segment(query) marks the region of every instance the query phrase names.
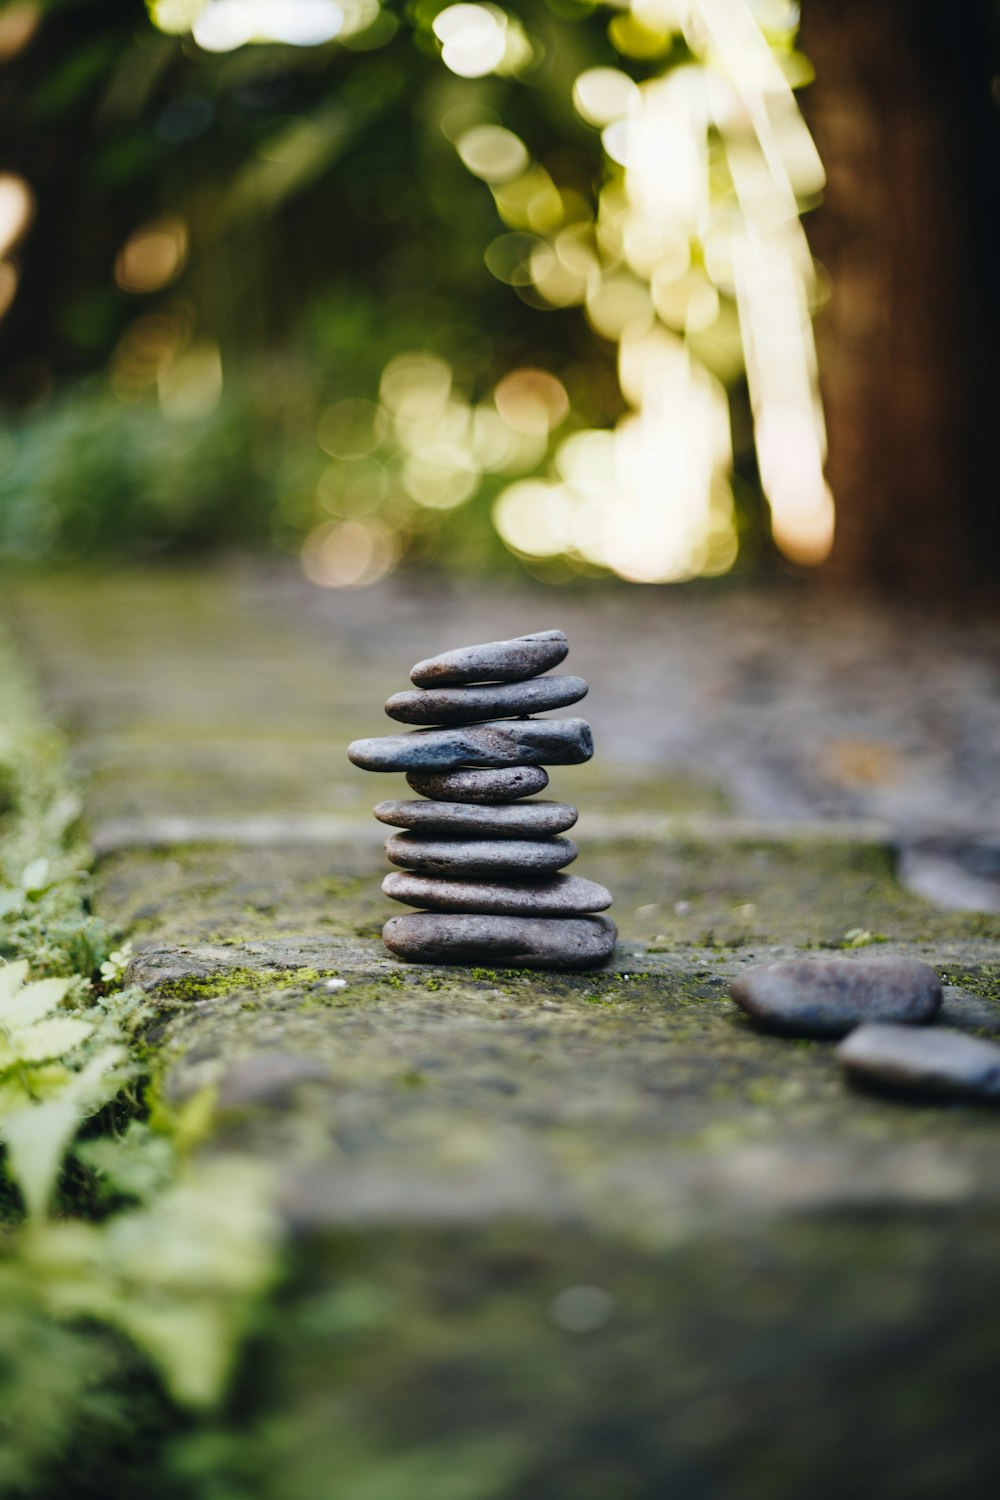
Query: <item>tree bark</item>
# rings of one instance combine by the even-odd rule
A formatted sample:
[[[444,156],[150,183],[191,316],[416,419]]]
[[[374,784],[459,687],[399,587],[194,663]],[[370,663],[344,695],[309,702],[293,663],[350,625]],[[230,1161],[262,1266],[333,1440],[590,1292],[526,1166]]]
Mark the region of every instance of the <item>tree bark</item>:
[[[830,445],[828,473],[837,503],[837,537],[826,571],[830,579],[925,595],[952,593],[1000,573],[995,461],[987,434],[996,396],[996,368],[989,335],[995,325],[995,295],[982,247],[996,236],[991,202],[995,195],[996,111],[988,94],[993,49],[979,5],[962,7],[962,20],[923,0],[806,0],[801,44],[816,66],[817,82],[803,101],[829,176],[825,204],[808,223],[814,253],[832,275],[832,298],[819,323],[820,360]],[[992,181],[976,177],[980,161]]]

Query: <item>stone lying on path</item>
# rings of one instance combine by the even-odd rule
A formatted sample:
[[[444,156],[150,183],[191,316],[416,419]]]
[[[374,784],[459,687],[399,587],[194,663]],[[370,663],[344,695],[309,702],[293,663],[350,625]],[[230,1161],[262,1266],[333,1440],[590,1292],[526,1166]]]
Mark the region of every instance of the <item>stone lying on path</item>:
[[[753,968],[731,985],[731,997],[756,1021],[769,1028],[792,1034],[837,1037],[866,1021],[887,1021],[914,1024],[926,1023],[935,1016],[942,1002],[942,985],[933,968],[915,959],[895,956],[850,959],[794,960]]]
[[[558,874],[546,879],[523,882],[486,882],[394,871],[386,876],[382,885],[383,893],[393,899],[418,908],[443,911],[508,915],[533,914],[541,916],[584,915],[605,910],[612,904],[611,894],[603,885],[579,876]]]
[[[495,871],[516,872],[526,879],[554,871],[573,861],[578,853],[576,844],[568,838],[555,837],[547,839],[450,839],[425,837],[409,831],[392,835],[385,842],[385,852],[392,863],[429,874],[489,874]]]
[[[417,912],[391,918],[383,929],[383,941],[394,954],[411,962],[454,964],[496,964],[510,968],[545,967],[576,969],[596,967],[604,963],[612,953],[617,934],[614,922],[608,917],[548,918],[536,916],[478,915]]]
[[[521,765],[552,764],[576,764],[589,760],[593,754],[593,740],[589,723],[579,718],[549,720],[523,719],[503,720],[463,727],[416,730],[408,734],[356,740],[348,748],[348,757],[355,765],[370,771],[448,770],[469,767],[496,768]]]
[[[588,685],[583,678],[567,675],[537,677],[528,681],[450,688],[416,689],[397,693],[388,699],[384,709],[388,716],[401,722],[422,725],[449,725],[539,713],[573,704],[587,695]]]
[[[374,809],[374,815],[381,822],[398,827],[450,834],[499,835],[505,838],[536,838],[564,832],[577,823],[577,809],[568,804],[550,801],[495,806],[420,800],[391,800],[379,803]]]
[[[962,1098],[1000,1101],[1000,1046],[977,1037],[937,1027],[916,1030],[905,1025],[867,1024],[856,1028],[836,1050],[837,1060],[853,1080],[915,1095],[937,1098]]]
[[[448,686],[496,681],[512,682],[525,680],[556,666],[566,657],[569,647],[565,634],[558,629],[521,636],[511,639],[458,648],[418,662],[411,671],[411,681],[418,687]]]
[[[491,769],[462,769],[439,773],[407,772],[406,781],[412,789],[427,798],[466,804],[501,804],[510,803],[544,790],[549,784],[548,773],[540,766],[522,766]]]

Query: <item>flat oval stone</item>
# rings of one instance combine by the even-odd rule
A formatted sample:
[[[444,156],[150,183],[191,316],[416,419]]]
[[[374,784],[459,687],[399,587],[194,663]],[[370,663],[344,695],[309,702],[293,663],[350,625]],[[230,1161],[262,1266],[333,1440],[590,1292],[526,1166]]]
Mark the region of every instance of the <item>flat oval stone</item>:
[[[414,800],[392,800],[379,803],[374,809],[374,816],[383,823],[430,833],[437,832],[449,835],[471,834],[478,837],[496,835],[506,838],[536,838],[561,833],[572,827],[577,820],[577,809],[567,804],[551,801],[493,806],[470,805],[457,802]]]
[[[413,832],[392,834],[385,842],[386,854],[392,863],[430,874],[488,874],[498,871],[517,871],[527,877],[553,872],[577,858],[578,849],[572,840],[563,838],[494,840],[452,839],[425,837]]]
[[[469,683],[521,681],[546,671],[560,663],[568,653],[568,640],[562,631],[552,630],[517,637],[513,639],[457,648],[418,662],[410,672],[411,682],[420,687],[459,685]]]
[[[468,724],[477,721],[534,714],[570,705],[586,696],[589,687],[583,678],[567,675],[553,675],[525,681],[450,688],[413,689],[395,694],[386,702],[385,711],[389,717],[405,723],[424,725]]]
[[[593,754],[593,740],[589,724],[580,718],[558,719],[509,719],[463,727],[415,730],[408,734],[358,740],[348,746],[348,757],[357,766],[371,771],[448,770],[469,767],[497,768],[514,765],[557,764],[576,764],[589,760]]]
[[[548,786],[549,776],[541,766],[516,766],[496,769],[463,769],[441,773],[407,773],[406,780],[411,788],[426,798],[469,804],[500,804],[512,802],[544,790]]]
[[[929,1098],[961,1098],[1000,1101],[1000,1046],[984,1039],[937,1027],[923,1029],[887,1024],[868,1024],[857,1027],[835,1052],[838,1061],[852,1079],[875,1086]]]
[[[731,998],[758,1022],[772,1029],[800,1035],[839,1037],[866,1021],[889,1021],[914,1025],[931,1021],[942,1003],[942,985],[932,968],[916,959],[897,956],[858,959],[790,960],[752,969],[731,984]]]
[[[526,914],[543,916],[586,914],[606,910],[612,903],[611,893],[600,884],[575,875],[556,875],[547,879],[513,883],[485,882],[393,871],[385,877],[381,889],[390,898],[412,906],[437,911],[464,913]]]
[[[528,967],[582,969],[600,966],[611,956],[618,931],[612,919],[604,916],[553,918],[500,915],[449,914],[422,912],[405,914],[390,918],[383,928],[383,939],[389,950],[408,961],[445,964],[484,964],[517,968]]]

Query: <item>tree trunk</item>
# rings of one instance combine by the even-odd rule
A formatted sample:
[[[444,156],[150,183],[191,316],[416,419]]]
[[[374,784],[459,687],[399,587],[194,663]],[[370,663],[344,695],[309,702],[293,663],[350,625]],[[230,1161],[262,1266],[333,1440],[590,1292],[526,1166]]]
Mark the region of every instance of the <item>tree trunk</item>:
[[[996,111],[988,94],[993,50],[979,4],[964,6],[961,27],[945,9],[926,0],[806,0],[801,44],[816,66],[817,82],[803,101],[829,176],[825,204],[808,223],[814,253],[830,272],[834,292],[819,328],[821,369],[830,440],[828,473],[837,503],[837,537],[827,572],[832,579],[925,595],[954,592],[1000,572],[994,464],[985,440],[997,383],[989,336],[996,312],[984,248],[996,246],[995,191]]]

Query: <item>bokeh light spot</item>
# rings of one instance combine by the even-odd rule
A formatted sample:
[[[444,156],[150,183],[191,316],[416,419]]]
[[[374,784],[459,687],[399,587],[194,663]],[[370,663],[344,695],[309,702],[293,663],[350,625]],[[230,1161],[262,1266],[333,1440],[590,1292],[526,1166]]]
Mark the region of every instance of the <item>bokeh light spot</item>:
[[[468,170],[488,183],[505,183],[522,174],[529,164],[528,152],[520,138],[510,131],[497,125],[484,124],[471,129],[461,136],[457,144],[459,156]]]
[[[317,439],[320,447],[331,457],[345,460],[365,457],[373,452],[386,436],[388,420],[384,409],[374,402],[359,398],[349,398],[335,403],[324,411],[318,422]]]
[[[545,371],[532,368],[523,368],[511,372],[498,383],[494,393],[496,407],[504,421],[516,431],[531,434],[547,434],[565,420],[569,412],[569,401],[565,388],[556,377]]]
[[[223,371],[219,345],[213,339],[205,338],[198,340],[158,371],[157,382],[161,408],[166,416],[179,420],[195,420],[209,414],[218,404],[223,390]]]
[[[442,60],[453,73],[464,78],[482,77],[494,71],[505,57],[507,16],[495,6],[462,3],[448,7],[437,15],[433,23],[434,34],[442,44]]]
[[[34,213],[34,196],[25,179],[12,173],[0,173],[0,256],[5,255],[17,242],[28,228]]]
[[[397,535],[384,525],[374,520],[350,520],[324,523],[310,532],[303,545],[301,555],[302,570],[308,580],[322,587],[335,588],[365,587],[375,583],[392,571],[399,558],[399,540]]]
[[[116,283],[121,289],[132,293],[143,294],[157,291],[174,280],[183,268],[187,255],[188,238],[186,224],[179,217],[167,217],[149,223],[134,231],[119,252],[115,262],[114,274]]]
[[[420,504],[431,509],[451,509],[461,504],[473,494],[478,484],[479,474],[468,452],[454,444],[438,443],[421,447],[407,456],[403,467],[402,480],[407,493]]]
[[[417,353],[404,353],[391,360],[384,370],[380,381],[380,394],[384,403],[399,421],[416,421],[436,416],[446,407],[451,387],[452,373],[448,363],[432,355]]]
[[[39,5],[30,3],[16,3],[5,6],[0,15],[0,63],[5,62],[17,55],[32,39],[41,18],[41,10]]]
[[[601,128],[625,116],[638,106],[641,97],[637,84],[619,69],[599,67],[587,70],[579,75],[573,86],[573,102],[578,114],[588,123]]]

